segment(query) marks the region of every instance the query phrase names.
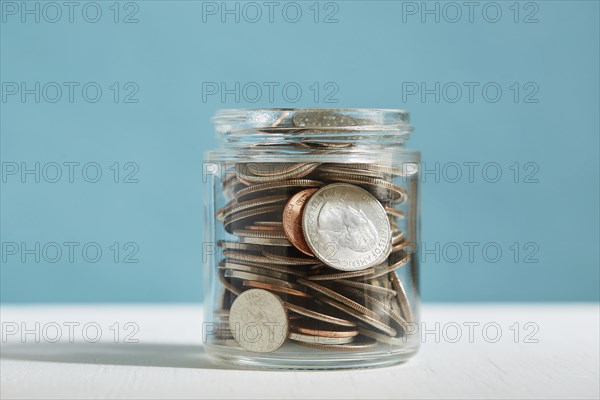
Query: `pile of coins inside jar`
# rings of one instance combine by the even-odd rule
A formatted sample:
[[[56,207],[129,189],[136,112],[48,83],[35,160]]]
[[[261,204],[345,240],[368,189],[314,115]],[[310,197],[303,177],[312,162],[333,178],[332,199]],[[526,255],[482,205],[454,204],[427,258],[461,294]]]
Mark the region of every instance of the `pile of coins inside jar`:
[[[404,343],[408,324],[414,320],[408,293],[398,271],[410,263],[409,243],[401,227],[406,226],[405,215],[399,206],[410,204],[407,191],[394,181],[405,172],[400,168],[373,163],[265,162],[240,162],[223,165],[222,190],[229,202],[215,215],[229,239],[219,241],[220,254],[217,274],[223,286],[219,307],[213,313],[221,324],[215,339],[218,344],[237,346],[256,352],[273,352],[285,343],[335,351],[358,351],[374,348],[380,344],[391,345]],[[296,114],[292,120],[279,119],[269,131],[311,128],[355,124],[360,121],[339,120],[338,115]],[[337,148],[345,143],[307,141],[304,145],[320,149]]]

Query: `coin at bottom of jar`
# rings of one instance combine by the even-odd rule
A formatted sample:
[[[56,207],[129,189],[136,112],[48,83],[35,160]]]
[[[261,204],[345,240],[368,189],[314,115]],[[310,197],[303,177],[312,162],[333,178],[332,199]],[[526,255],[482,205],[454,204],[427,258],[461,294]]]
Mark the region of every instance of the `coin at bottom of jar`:
[[[298,333],[294,332],[290,332],[289,339],[299,342],[316,344],[329,345],[335,345],[352,343],[354,339],[353,337],[331,337],[312,335]]]
[[[333,325],[337,325],[347,327],[356,327],[357,323],[356,322],[323,313],[321,309],[318,311],[313,310],[293,304],[286,302],[285,301],[285,305],[288,310],[299,315],[319,321],[325,322]]]
[[[303,278],[298,278],[299,283],[306,286],[312,290],[318,293],[343,304],[361,314],[363,314],[371,318],[378,318],[378,315],[376,313],[362,305],[339,293],[327,287],[305,279]]]
[[[382,343],[392,345],[398,346],[402,346],[406,345],[407,341],[406,337],[402,336],[403,337],[395,337],[388,335],[363,327],[359,327],[359,331],[361,335],[374,339]]]
[[[271,352],[277,350],[285,341],[288,335],[288,316],[282,300],[274,294],[262,289],[250,289],[240,294],[232,304],[229,317],[229,326],[234,337],[241,347],[251,352]]]
[[[377,341],[373,339],[363,339],[360,341],[356,341],[352,343],[346,344],[331,344],[331,345],[311,343],[297,342],[297,344],[319,350],[323,350],[345,352],[361,351],[370,350],[377,347]]]
[[[408,324],[406,320],[398,313],[394,307],[395,302],[389,302],[389,306],[386,302],[376,298],[362,291],[355,288],[348,287],[346,290],[358,298],[362,298],[362,301],[372,309],[376,308],[382,312],[385,316],[388,321],[393,322],[399,326],[401,330],[406,330]]]
[[[306,321],[296,321],[293,326],[290,327],[290,330],[297,333],[302,334],[325,337],[336,338],[347,338],[356,336],[360,333],[357,329],[352,330],[348,330],[332,329],[331,327],[327,327],[327,329],[323,329],[316,324],[309,324],[309,326],[304,326],[303,322],[306,323]]]
[[[333,300],[324,296],[322,296],[317,298],[320,301],[336,308],[375,328],[382,332],[383,332],[392,336],[396,336],[397,332],[395,329],[381,321],[378,316],[374,317],[374,318],[367,315],[361,313],[343,303]]]

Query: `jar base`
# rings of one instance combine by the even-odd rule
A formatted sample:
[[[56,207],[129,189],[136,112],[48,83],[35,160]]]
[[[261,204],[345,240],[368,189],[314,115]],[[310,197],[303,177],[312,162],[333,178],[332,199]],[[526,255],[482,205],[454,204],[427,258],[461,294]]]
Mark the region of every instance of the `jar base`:
[[[269,353],[249,353],[237,347],[227,346],[209,346],[205,348],[207,355],[217,364],[253,369],[283,369],[306,370],[329,370],[373,368],[390,366],[406,362],[417,353],[418,347],[406,347],[390,349],[389,346],[382,346],[381,351],[371,351],[363,353],[353,352],[332,352],[326,355],[322,352],[311,352],[309,348],[291,355],[289,351]]]

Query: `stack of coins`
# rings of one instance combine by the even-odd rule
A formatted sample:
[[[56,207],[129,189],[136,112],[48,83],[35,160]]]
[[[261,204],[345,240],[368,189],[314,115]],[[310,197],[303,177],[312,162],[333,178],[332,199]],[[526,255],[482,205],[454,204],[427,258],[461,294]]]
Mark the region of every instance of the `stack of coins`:
[[[228,203],[216,212],[216,218],[222,225],[227,238],[218,242],[221,251],[217,274],[223,286],[219,308],[214,315],[221,323],[217,338],[217,344],[240,346],[248,351],[270,352],[287,343],[334,351],[360,351],[382,345],[403,345],[408,325],[414,321],[408,294],[399,272],[411,260],[402,226],[406,226],[405,215],[400,206],[410,205],[409,193],[394,181],[404,173],[401,169],[386,165],[359,163],[267,163],[253,162],[248,163],[230,163],[224,166],[222,189]],[[335,148],[348,145],[323,138],[328,126],[360,125],[361,121],[312,112],[308,114],[297,113],[291,118],[282,117],[269,128],[268,132],[308,130],[317,134],[319,142],[308,140],[303,145],[319,148]]]

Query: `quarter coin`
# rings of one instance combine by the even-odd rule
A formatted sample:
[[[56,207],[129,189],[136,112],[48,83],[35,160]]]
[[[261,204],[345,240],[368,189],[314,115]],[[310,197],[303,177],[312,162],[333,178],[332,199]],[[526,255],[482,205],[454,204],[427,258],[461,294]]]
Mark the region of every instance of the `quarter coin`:
[[[272,352],[278,349],[284,342],[288,335],[288,316],[282,300],[277,296],[265,290],[259,289],[250,289],[240,294],[233,303],[230,310],[229,321],[231,332],[240,346],[246,350],[254,352]]]
[[[346,183],[335,183],[323,187],[313,194],[306,203],[302,219],[302,225],[306,241],[312,252],[324,263],[336,269],[344,271],[355,271],[369,268],[379,264],[387,257],[391,248],[391,226],[385,210],[379,201],[366,190],[354,185]]]

